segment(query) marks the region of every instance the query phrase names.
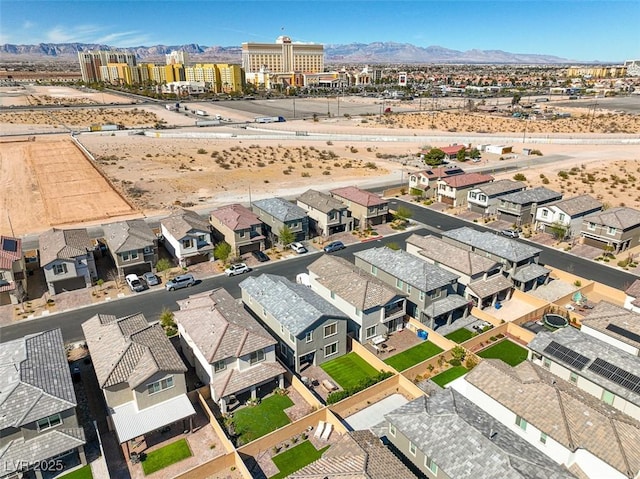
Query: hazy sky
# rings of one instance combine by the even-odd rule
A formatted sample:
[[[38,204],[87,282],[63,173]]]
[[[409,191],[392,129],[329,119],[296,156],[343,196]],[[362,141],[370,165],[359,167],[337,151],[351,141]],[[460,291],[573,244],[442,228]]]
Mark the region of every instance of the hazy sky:
[[[583,0],[547,1],[478,1],[330,0],[238,1],[200,0],[143,0],[133,1],[103,0],[99,2],[89,0],[63,1],[2,0],[0,7],[0,44],[25,44],[74,42],[99,43],[120,47],[188,44],[231,46],[247,42],[272,42],[279,35],[286,34],[295,41],[331,44],[386,42],[410,43],[422,47],[436,45],[457,50],[475,49],[547,54],[583,61],[617,61],[640,58],[640,1],[595,1]]]

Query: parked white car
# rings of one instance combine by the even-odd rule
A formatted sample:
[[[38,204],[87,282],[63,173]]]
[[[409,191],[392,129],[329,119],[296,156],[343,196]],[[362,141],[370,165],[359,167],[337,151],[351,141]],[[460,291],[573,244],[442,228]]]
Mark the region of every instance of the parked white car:
[[[307,248],[301,243],[299,242],[295,242],[290,244],[290,248],[295,252],[299,254],[307,253],[308,252]]]
[[[230,267],[225,270],[225,275],[228,276],[228,277],[250,272],[252,270],[244,263],[240,263],[232,265]]]
[[[130,274],[125,276],[125,280],[128,285],[133,292],[139,292],[144,290],[145,289],[145,285],[141,282],[137,275],[133,274]]]

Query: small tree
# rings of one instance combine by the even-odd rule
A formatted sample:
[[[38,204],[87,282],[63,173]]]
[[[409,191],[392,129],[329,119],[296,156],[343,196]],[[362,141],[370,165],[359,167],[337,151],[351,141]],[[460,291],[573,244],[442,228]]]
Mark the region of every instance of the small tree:
[[[521,173],[518,173],[512,178],[516,181],[525,181],[527,180],[525,175]]]
[[[462,162],[466,161],[466,150],[463,148],[457,152],[456,158],[458,162]]]
[[[468,156],[473,159],[476,159],[481,157],[481,155],[480,151],[476,148],[474,147],[469,151]]]
[[[223,241],[215,245],[214,252],[214,258],[226,262],[229,257],[231,253],[231,246],[227,242]]]
[[[291,228],[286,225],[279,229],[278,234],[279,241],[284,247],[295,241],[295,236]]]
[[[163,308],[159,318],[159,321],[165,332],[167,336],[174,336],[177,332],[177,326],[174,319],[174,315],[173,311],[172,311],[167,308]]]
[[[424,155],[424,161],[427,165],[432,166],[436,166],[442,164],[444,159],[446,156],[445,152],[440,149],[436,148],[432,148],[428,153]]]
[[[401,249],[399,244],[395,242],[388,242],[390,243],[386,243],[385,246],[390,249],[396,251]]]
[[[461,346],[457,346],[452,349],[451,354],[452,354],[452,358],[457,360],[459,361],[463,361],[466,356],[467,352],[465,348]]]
[[[166,279],[166,273],[171,267],[172,265],[170,261],[166,258],[160,258],[156,264],[156,268],[157,272],[164,272],[165,274],[163,275]]]
[[[554,222],[550,227],[552,234],[556,240],[561,241],[565,239],[567,235],[567,227],[563,224],[559,222]]]
[[[411,218],[413,213],[412,212],[408,207],[401,205],[400,204],[394,214],[394,218],[397,219],[406,221],[407,220]]]

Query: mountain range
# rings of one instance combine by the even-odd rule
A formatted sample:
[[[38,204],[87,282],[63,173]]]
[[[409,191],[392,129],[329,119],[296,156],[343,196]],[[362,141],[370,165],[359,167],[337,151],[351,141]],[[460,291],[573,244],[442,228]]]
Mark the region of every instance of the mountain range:
[[[449,49],[438,46],[420,47],[407,43],[385,42],[353,43],[344,45],[332,44],[325,44],[325,64],[343,63],[347,64],[382,63],[404,63],[493,64],[556,64],[571,63],[576,61],[551,55],[539,54],[512,53],[499,50],[481,50],[475,49],[464,51]],[[15,61],[77,61],[77,52],[91,50],[108,50],[116,48],[100,44],[72,43],[43,43],[35,45],[18,45],[8,44],[0,45],[0,53],[4,62]],[[136,53],[138,59],[145,62],[164,61],[164,55],[173,50],[183,50],[189,53],[191,62],[226,62],[241,63],[241,46],[207,46],[196,44],[183,45],[157,45],[148,47],[144,46],[117,49]]]

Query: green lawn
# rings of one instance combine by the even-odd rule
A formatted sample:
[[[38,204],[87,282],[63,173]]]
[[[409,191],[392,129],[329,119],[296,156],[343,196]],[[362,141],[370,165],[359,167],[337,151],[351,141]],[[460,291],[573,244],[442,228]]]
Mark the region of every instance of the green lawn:
[[[282,479],[306,466],[320,458],[329,445],[317,451],[314,446],[307,440],[296,446],[288,450],[273,457],[272,459],[280,472],[270,478],[272,479]]]
[[[425,341],[403,352],[388,358],[384,362],[394,368],[398,371],[402,371],[430,358],[442,352],[443,350],[434,344],[428,341]]]
[[[93,479],[93,474],[92,476],[91,467],[88,465],[83,466],[83,467],[61,477],[61,478],[66,479]]]
[[[445,336],[446,338],[459,344],[464,342],[474,336],[472,332],[465,328],[461,328]]]
[[[515,366],[526,360],[527,356],[527,350],[509,340],[505,339],[476,354],[485,359],[490,359],[494,358],[499,359],[512,366]]]
[[[431,378],[431,380],[440,386],[443,387],[450,382],[467,373],[468,371],[465,367],[461,366],[454,366],[443,372]]]
[[[275,430],[290,423],[288,416],[284,413],[284,409],[290,408],[293,404],[291,399],[285,395],[275,394],[263,400],[256,406],[243,408],[234,413],[233,421],[235,425],[236,432],[240,437],[242,444],[246,444]]]
[[[143,470],[146,476],[150,474],[167,467],[193,455],[187,443],[186,439],[181,439],[161,448],[147,454],[145,459],[142,463]]]
[[[345,355],[322,364],[321,368],[331,376],[343,389],[347,389],[358,384],[364,379],[370,377],[374,377],[379,373],[376,369],[355,353],[352,352]]]

